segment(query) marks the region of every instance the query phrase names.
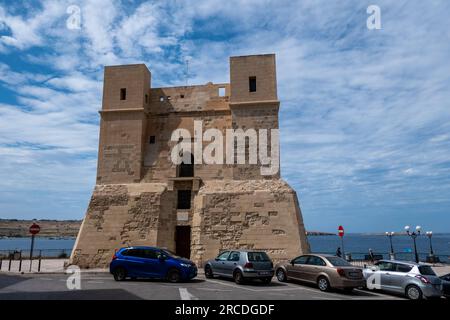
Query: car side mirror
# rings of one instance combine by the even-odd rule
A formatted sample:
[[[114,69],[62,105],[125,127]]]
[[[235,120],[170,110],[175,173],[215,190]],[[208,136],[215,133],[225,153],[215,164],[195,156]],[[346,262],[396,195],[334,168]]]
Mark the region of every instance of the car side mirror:
[[[294,265],[294,260],[291,260],[290,263],[293,267]]]
[[[219,258],[215,258],[215,261],[219,261]]]
[[[159,258],[160,261],[162,262],[166,260],[168,258],[166,256],[162,255],[160,255]]]
[[[373,265],[370,269],[372,270],[370,271],[376,272],[374,271],[378,271],[378,267],[374,266]]]

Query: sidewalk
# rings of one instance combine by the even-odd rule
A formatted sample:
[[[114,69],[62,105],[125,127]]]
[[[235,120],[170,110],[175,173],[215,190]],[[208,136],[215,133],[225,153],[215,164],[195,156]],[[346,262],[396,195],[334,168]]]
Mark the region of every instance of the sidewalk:
[[[23,274],[32,273],[65,273],[65,265],[70,261],[67,259],[42,259],[41,264],[40,271],[38,272],[39,260],[32,260],[32,267],[30,273],[30,260],[22,260],[22,264],[20,268],[20,260],[12,260],[11,265],[10,272],[9,269],[9,260],[3,260],[1,267],[0,272],[7,273],[25,273]],[[103,273],[110,271],[107,269],[84,269],[80,271],[83,273]]]
[[[432,266],[433,269],[438,276],[440,276],[445,275],[450,273],[450,266],[448,265],[443,265],[441,266]]]

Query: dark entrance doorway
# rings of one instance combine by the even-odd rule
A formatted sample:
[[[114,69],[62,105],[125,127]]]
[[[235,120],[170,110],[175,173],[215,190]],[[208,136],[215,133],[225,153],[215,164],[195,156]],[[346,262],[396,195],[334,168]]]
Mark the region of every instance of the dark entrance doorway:
[[[192,154],[187,154],[188,158],[190,158],[190,159],[189,163],[185,163],[184,161],[179,165],[178,170],[178,177],[193,177],[194,175],[194,158]]]
[[[176,229],[176,254],[179,256],[184,257],[190,259],[190,255],[191,235],[191,227],[189,226],[177,226]]]

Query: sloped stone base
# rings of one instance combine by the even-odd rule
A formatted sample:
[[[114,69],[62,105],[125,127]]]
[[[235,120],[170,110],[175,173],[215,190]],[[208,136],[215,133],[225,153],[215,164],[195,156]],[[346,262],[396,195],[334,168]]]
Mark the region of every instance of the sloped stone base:
[[[83,268],[96,268],[108,266],[115,251],[120,248],[131,245],[156,245],[173,249],[174,241],[175,219],[172,208],[173,204],[172,193],[167,192],[167,185],[160,183],[140,184],[97,185],[94,191],[84,220],[82,224],[69,262]]]
[[[243,181],[206,181],[198,193],[195,202],[192,231],[192,249],[191,258],[200,265],[217,255],[220,250],[229,249],[253,249],[266,251],[275,262],[293,258],[310,250],[307,240],[304,226],[295,191],[282,180],[247,180]]]
[[[282,180],[253,180],[233,181],[203,181],[202,186],[194,198],[191,222],[191,259],[201,267],[207,260],[215,257],[222,249],[246,249],[265,250],[275,262],[292,258],[310,251],[295,191]],[[140,245],[164,247],[174,251],[175,247],[175,231],[177,223],[176,204],[176,192],[170,191],[165,183],[137,183],[135,184],[97,185],[94,191],[84,220],[79,232],[70,260],[70,264],[75,264],[82,268],[98,268],[107,267],[115,250],[125,246]]]

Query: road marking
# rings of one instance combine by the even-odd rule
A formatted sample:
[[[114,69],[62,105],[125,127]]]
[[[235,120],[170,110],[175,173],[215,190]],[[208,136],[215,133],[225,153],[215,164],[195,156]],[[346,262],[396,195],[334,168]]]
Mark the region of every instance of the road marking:
[[[215,283],[230,287],[235,288],[246,290],[254,292],[274,291],[280,291],[299,290],[305,290],[303,289],[309,290],[306,288],[300,287],[280,288],[276,288],[272,289],[267,287],[259,289],[249,288],[250,287],[236,285],[229,283],[218,281],[208,279],[205,281]],[[316,292],[318,292],[314,290],[310,291]]]
[[[220,284],[226,286],[232,287],[233,288],[237,288],[241,289],[256,292],[261,290],[259,290],[253,289],[241,286],[234,285],[227,283],[213,280],[207,279],[205,280],[208,282],[210,282]]]
[[[180,294],[181,300],[199,300],[198,298],[189,293],[187,289],[185,288],[179,288],[179,292]]]
[[[50,278],[38,278],[41,280],[47,281],[51,281],[54,279]]]
[[[195,288],[198,290],[212,291],[227,292],[232,292],[233,290],[222,289],[206,288]]]
[[[383,298],[399,299],[403,299],[404,298],[389,295],[387,294],[378,293],[370,291],[358,289],[354,289],[354,291],[355,291],[371,295],[376,296]]]
[[[91,281],[87,281],[87,283],[96,284],[102,284],[105,282],[103,281],[97,281],[89,280]]]
[[[229,283],[207,279],[206,280],[207,282],[211,282],[234,288],[237,288],[249,291],[256,292],[277,292],[297,290],[303,291],[307,291],[311,292],[315,294],[323,294],[325,300],[328,296],[329,299],[341,299],[346,297],[338,294],[326,292],[319,291],[318,289],[309,288],[304,286],[297,285],[284,283],[283,285],[290,288],[273,288],[273,289],[266,287],[262,289],[255,289],[243,286],[234,285]]]

